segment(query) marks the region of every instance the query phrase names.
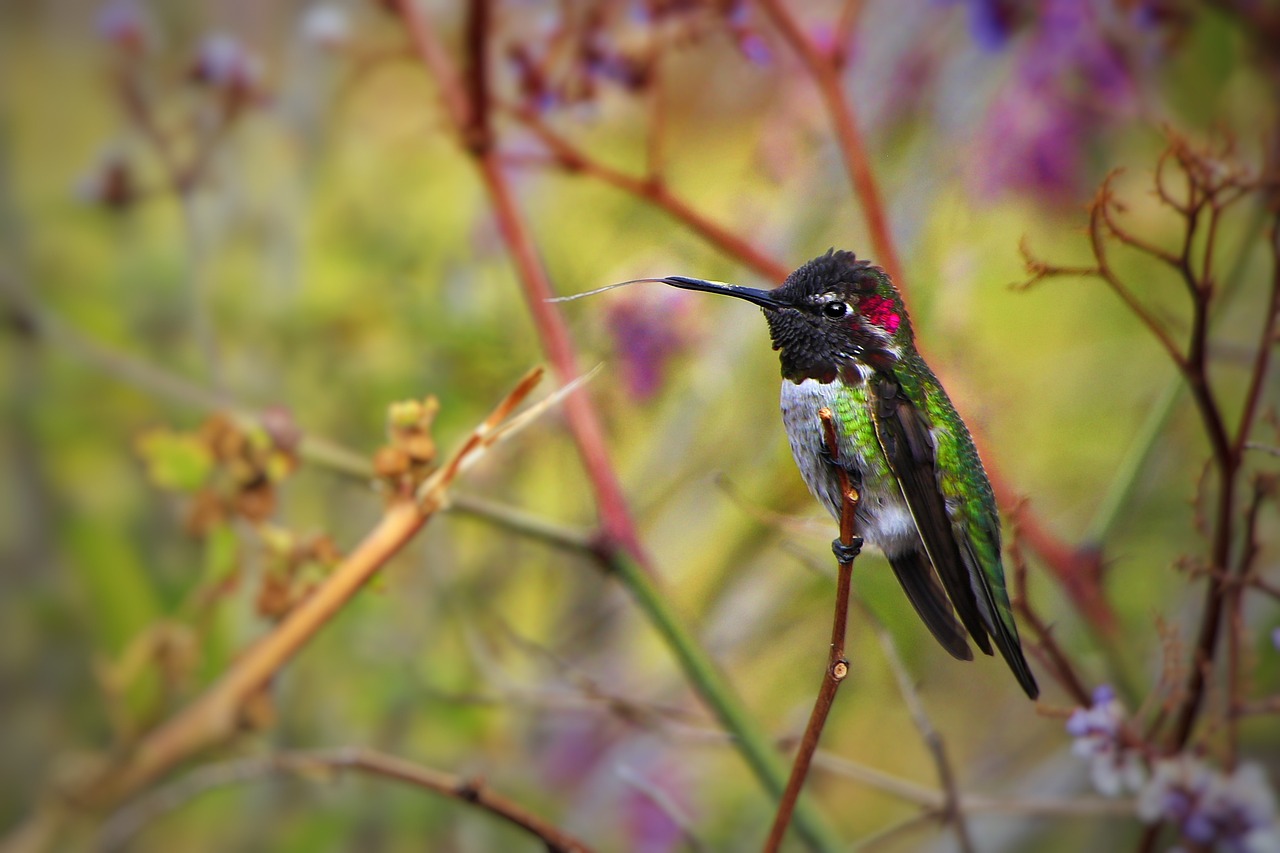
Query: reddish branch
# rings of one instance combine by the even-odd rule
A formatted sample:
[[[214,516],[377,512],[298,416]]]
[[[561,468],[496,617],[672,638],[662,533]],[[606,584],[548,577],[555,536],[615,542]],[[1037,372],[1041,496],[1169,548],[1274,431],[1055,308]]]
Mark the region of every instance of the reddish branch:
[[[880,264],[902,290],[906,287],[906,279],[889,226],[885,208],[858,125],[853,106],[845,96],[841,79],[840,57],[823,54],[806,35],[796,19],[780,0],[757,0],[760,5],[797,55],[815,83],[830,115],[842,158],[865,218],[872,245]]]
[[[489,3],[483,0],[470,3],[467,23],[468,71],[465,81],[460,81],[451,61],[426,17],[413,0],[391,0],[407,31],[416,52],[437,82],[452,126],[474,158],[517,272],[530,313],[552,368],[564,383],[571,381],[580,374],[567,327],[557,307],[547,301],[555,295],[494,146],[490,126],[490,104],[486,71]],[[587,395],[578,393],[567,400],[564,414],[594,491],[601,522],[601,534],[608,543],[622,548],[641,563],[648,562],[608,453],[598,413]]]
[[[852,558],[838,563],[836,598],[828,660],[822,683],[794,761],[787,786],[780,801],[770,833],[763,849],[767,853],[779,850],[838,690],[848,674],[849,664],[844,655],[853,563]],[[824,407],[818,412],[823,426],[825,444],[837,474],[843,498],[840,522],[840,543],[847,549],[851,549],[857,537],[855,516],[861,495],[851,484],[846,469],[839,465],[839,450],[832,413]]]
[[[568,173],[587,175],[656,206],[687,226],[712,245],[754,271],[767,280],[781,282],[790,271],[786,266],[757,249],[751,243],[699,211],[684,199],[672,191],[660,174],[655,173],[646,178],[638,178],[606,165],[575,146],[551,128],[536,111],[527,106],[509,107],[512,115],[534,134],[548,150],[558,165]]]

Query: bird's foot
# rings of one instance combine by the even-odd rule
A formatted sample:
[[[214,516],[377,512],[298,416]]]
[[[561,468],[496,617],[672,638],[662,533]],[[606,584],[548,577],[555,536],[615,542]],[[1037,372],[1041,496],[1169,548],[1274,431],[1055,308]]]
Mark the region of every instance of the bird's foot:
[[[851,563],[860,553],[863,543],[863,538],[855,535],[849,545],[846,545],[838,539],[833,540],[832,545],[832,550],[834,555],[841,564]]]

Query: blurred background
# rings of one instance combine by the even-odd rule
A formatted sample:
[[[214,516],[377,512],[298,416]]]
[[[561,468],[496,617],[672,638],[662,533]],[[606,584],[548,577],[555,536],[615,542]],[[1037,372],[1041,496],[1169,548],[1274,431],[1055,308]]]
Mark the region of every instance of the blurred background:
[[[0,406],[0,755],[0,829],[10,832],[61,790],[190,700],[316,583],[378,520],[384,497],[345,465],[294,453],[298,434],[322,438],[366,460],[385,442],[388,404],[435,395],[440,446],[461,439],[545,352],[489,195],[392,3],[114,2],[0,2]],[[1102,557],[1108,630],[1098,630],[1032,553],[1029,596],[1089,688],[1111,684],[1132,713],[1190,645],[1204,594],[1189,573],[1206,549],[1202,501],[1209,449],[1189,399],[1150,333],[1102,283],[1062,278],[1022,291],[1021,241],[1038,257],[1068,266],[1090,263],[1085,207],[1111,169],[1133,231],[1176,249],[1181,227],[1151,189],[1167,126],[1197,143],[1233,139],[1237,158],[1257,169],[1276,123],[1276,4],[1155,0],[873,0],[789,4],[807,41],[833,62],[862,132],[901,261],[916,335],[1003,482],[1065,546]],[[604,850],[753,849],[767,830],[773,806],[624,588],[591,558],[511,532],[474,513],[436,518],[273,682],[263,724],[196,765],[283,750],[365,745],[486,783]],[[785,271],[834,246],[879,261],[820,93],[771,18],[755,3],[505,0],[493,4],[488,60],[498,158],[555,292],[567,294],[638,276],[681,274],[770,288],[759,257]],[[606,445],[663,591],[768,733],[792,743],[804,726],[825,660],[831,617],[831,524],[795,472],[777,411],[778,365],[759,314],[748,305],[643,285],[557,306],[583,369],[603,365],[585,391],[605,424]],[[885,622],[954,767],[977,850],[1070,850],[1131,847],[1143,832],[1132,798],[1102,799],[1063,724],[1076,701],[1046,676],[1037,710],[997,658],[958,664],[928,637],[878,553],[855,565],[855,593]],[[537,850],[527,837],[462,804],[357,775],[262,775],[191,792],[150,817],[125,843],[136,850]],[[883,850],[955,849],[954,833],[922,813],[918,790],[937,791],[937,771],[870,622],[856,607],[850,625],[851,676],[838,697],[808,789],[841,837]],[[553,411],[470,471],[456,491],[587,533],[597,521],[594,495],[562,415]],[[1270,274],[1262,206],[1255,198],[1222,219],[1215,259],[1223,294],[1213,317],[1213,369],[1233,424],[1256,348]],[[1182,340],[1190,315],[1182,285],[1138,252],[1118,252],[1114,265]],[[1245,611],[1249,695],[1276,695],[1275,599],[1259,597]],[[1264,715],[1241,723],[1242,748],[1276,780],[1280,727]],[[455,63],[462,54],[463,4],[417,3]],[[1257,515],[1258,565],[1275,580],[1277,517],[1271,502]],[[100,816],[59,821],[57,845],[90,845]],[[1275,446],[1275,379],[1264,388],[1258,441]]]

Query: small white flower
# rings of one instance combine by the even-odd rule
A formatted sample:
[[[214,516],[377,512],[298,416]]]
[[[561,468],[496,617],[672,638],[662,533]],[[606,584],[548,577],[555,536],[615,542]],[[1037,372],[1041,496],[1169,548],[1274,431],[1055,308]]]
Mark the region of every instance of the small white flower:
[[[303,16],[299,26],[299,33],[304,42],[332,50],[342,48],[350,37],[350,22],[346,10],[335,4],[322,2],[309,7]]]
[[[1073,754],[1089,760],[1091,778],[1094,788],[1105,796],[1117,796],[1127,791],[1138,791],[1146,781],[1146,767],[1141,755],[1125,746],[1122,740],[1125,715],[1123,707],[1110,687],[1103,685],[1095,689],[1092,707],[1075,709],[1067,721],[1066,731],[1075,738],[1072,747]]]

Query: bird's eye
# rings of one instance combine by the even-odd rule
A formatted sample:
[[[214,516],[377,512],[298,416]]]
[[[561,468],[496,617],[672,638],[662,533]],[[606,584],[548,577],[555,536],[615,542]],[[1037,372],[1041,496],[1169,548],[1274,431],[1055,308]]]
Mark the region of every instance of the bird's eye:
[[[833,301],[825,304],[822,309],[823,314],[828,318],[837,319],[845,316],[848,310],[847,304],[842,301]]]

